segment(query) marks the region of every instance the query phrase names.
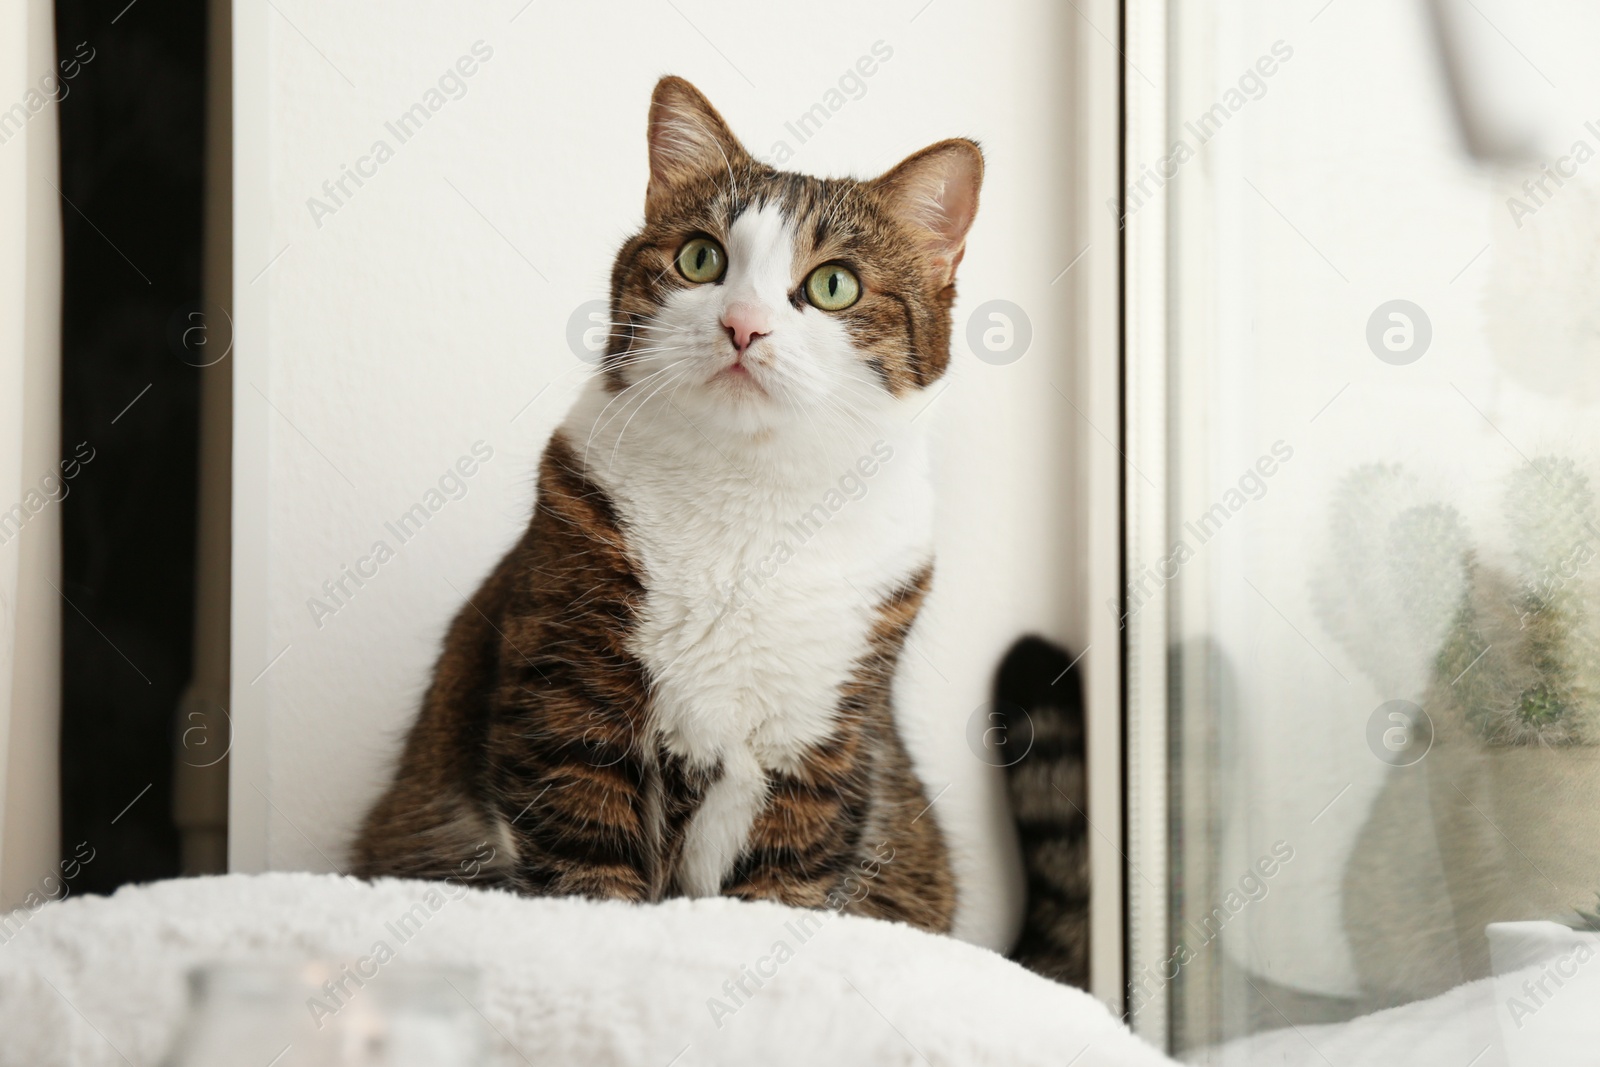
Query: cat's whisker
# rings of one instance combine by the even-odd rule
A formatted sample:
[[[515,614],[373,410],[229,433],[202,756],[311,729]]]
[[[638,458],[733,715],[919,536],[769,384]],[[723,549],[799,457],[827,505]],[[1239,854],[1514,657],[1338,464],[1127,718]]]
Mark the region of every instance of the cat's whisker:
[[[622,400],[638,383],[631,383],[617,393],[599,412],[591,426],[590,432],[585,442],[584,455],[587,456],[594,437],[600,428],[600,420],[603,419],[612,406]]]
[[[693,356],[684,356],[673,359],[659,355],[652,355],[634,360],[620,360],[607,364],[607,370],[635,373],[645,371],[647,376],[659,370],[664,366],[670,364],[674,366],[683,361],[693,360]],[[630,385],[638,383],[630,381]]]
[[[616,372],[659,363],[672,352],[681,351],[680,347],[636,353],[627,353],[614,357],[607,357],[601,366],[606,370]],[[679,357],[685,359],[694,358],[691,356]]]
[[[674,346],[654,346],[639,348],[627,349],[614,356],[605,357],[608,365],[621,365],[623,361],[633,357],[632,361],[636,362],[643,357],[668,352],[680,351],[689,346],[683,345]]]
[[[634,402],[643,393],[643,389],[657,378],[666,374],[685,361],[686,357],[657,368],[638,380],[630,384],[608,403],[597,418],[595,428],[596,432],[603,432],[616,418],[620,417],[627,411],[628,405]],[[598,420],[618,401],[623,401],[623,406],[602,423]],[[630,392],[636,395],[629,396]]]
[[[627,386],[608,402],[596,417],[584,446],[584,456],[586,462],[595,437],[604,427],[600,423],[612,406],[628,397],[629,393],[650,381],[658,375],[663,374],[675,367],[678,363],[672,363]],[[625,402],[623,410],[627,410]],[[609,419],[605,425],[609,425]]]
[[[607,366],[621,366],[623,361],[637,363],[648,355],[658,355],[664,352],[680,352],[687,347],[682,344],[662,344],[662,346],[647,347],[649,349],[625,349],[615,355],[609,355],[605,358]]]
[[[676,332],[676,327],[647,323],[613,322],[595,323],[595,327],[603,325],[613,329],[619,329],[632,332],[651,331],[666,333]]]
[[[677,382],[681,382],[688,372],[681,372],[676,379],[669,379],[651,393],[635,410],[625,423],[615,443],[610,463],[614,464],[617,452],[620,448],[627,431],[633,420],[664,388]]]
[[[651,420],[649,425],[652,429],[660,418],[665,407],[674,407],[678,391],[691,377],[687,370],[679,375],[673,387],[673,391],[668,395],[666,404],[658,407]]]

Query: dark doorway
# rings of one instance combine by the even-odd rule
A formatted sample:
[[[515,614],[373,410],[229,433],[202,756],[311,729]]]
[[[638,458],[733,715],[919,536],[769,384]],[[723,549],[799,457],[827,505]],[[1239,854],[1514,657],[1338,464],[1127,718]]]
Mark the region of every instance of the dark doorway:
[[[63,855],[86,841],[95,853],[73,885],[74,891],[107,892],[124,883],[174,876],[180,872],[179,836],[172,814],[174,726],[178,703],[190,675],[194,580],[199,374],[182,350],[183,316],[200,302],[207,30],[204,0],[94,4],[62,0],[56,4],[57,57],[79,63],[60,106],[62,215],[64,226],[62,456],[89,455],[63,503],[63,694],[61,748]]]

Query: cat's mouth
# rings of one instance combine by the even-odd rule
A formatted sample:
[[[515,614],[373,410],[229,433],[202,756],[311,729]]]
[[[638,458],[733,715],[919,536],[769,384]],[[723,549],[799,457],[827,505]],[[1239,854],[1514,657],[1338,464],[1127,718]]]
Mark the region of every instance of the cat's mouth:
[[[725,367],[714,375],[711,380],[733,390],[740,395],[753,394],[765,397],[769,395],[745,361],[739,360]]]

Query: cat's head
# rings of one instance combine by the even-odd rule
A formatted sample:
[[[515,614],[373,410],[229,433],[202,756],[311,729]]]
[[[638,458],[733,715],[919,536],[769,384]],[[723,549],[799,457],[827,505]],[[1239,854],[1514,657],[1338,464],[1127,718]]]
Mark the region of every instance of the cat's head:
[[[789,425],[823,427],[921,406],[920,394],[943,375],[948,364],[954,277],[976,209],[984,162],[976,143],[963,139],[945,140],[916,153],[873,180],[823,179],[779,171],[752,158],[704,96],[682,78],[666,77],[654,89],[648,128],[650,170],[643,229],[619,251],[612,277],[612,326],[603,372],[611,390],[670,397],[686,416],[735,431],[763,434]]]

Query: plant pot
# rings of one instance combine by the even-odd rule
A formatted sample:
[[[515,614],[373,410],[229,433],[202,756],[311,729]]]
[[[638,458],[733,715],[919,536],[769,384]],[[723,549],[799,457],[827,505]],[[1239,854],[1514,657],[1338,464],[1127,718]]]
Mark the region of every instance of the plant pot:
[[[1564,920],[1594,901],[1600,878],[1600,747],[1490,746],[1461,731],[1443,731],[1421,763],[1394,770],[1358,838],[1345,878],[1345,924],[1356,966],[1369,997],[1379,1006],[1430,996],[1491,973],[1490,945],[1485,932],[1490,923],[1526,920]]]
[[[1503,836],[1506,877],[1514,896],[1499,907],[1493,921],[1517,918],[1567,919],[1576,907],[1591,904],[1600,888],[1600,746],[1577,745],[1560,747],[1521,746],[1491,748],[1487,762],[1490,806],[1483,813]]]

